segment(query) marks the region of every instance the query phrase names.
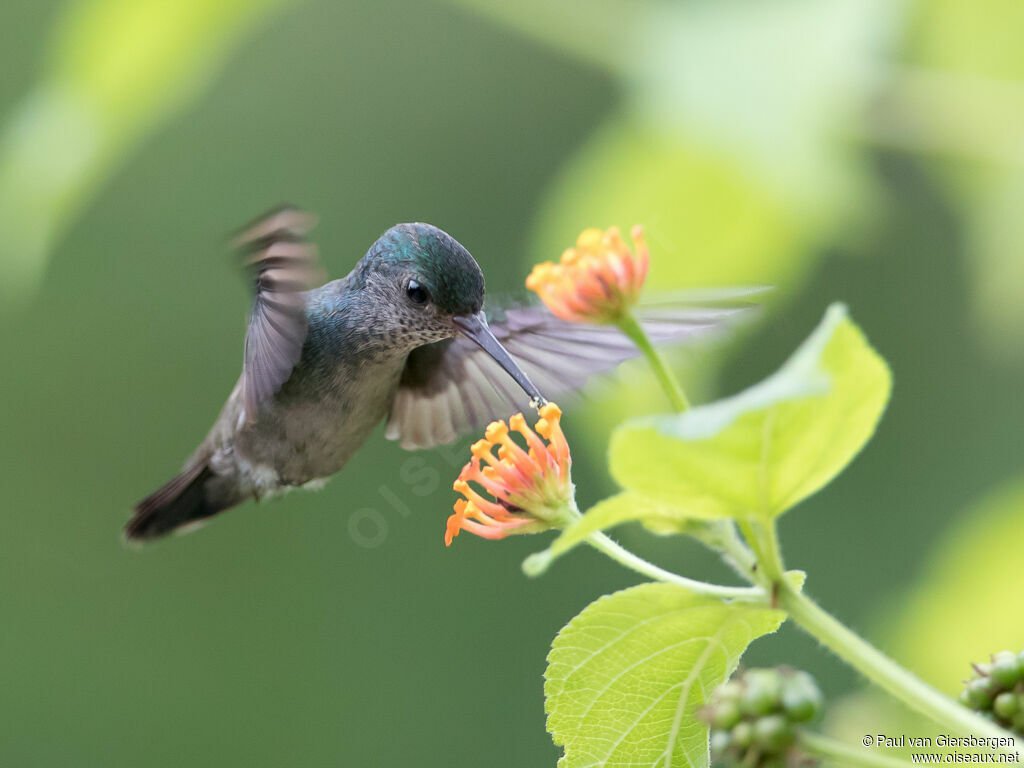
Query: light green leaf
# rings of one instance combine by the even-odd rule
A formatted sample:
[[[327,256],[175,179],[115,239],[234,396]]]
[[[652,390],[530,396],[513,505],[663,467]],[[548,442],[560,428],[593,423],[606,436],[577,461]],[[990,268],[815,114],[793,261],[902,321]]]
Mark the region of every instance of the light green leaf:
[[[593,10],[575,18],[558,3],[502,3],[491,0],[459,0],[541,40],[572,51],[619,74],[624,98],[619,108],[560,169],[540,207],[529,250],[530,262],[556,259],[584,228],[643,224],[652,253],[648,291],[740,284],[773,286],[770,301],[786,301],[828,251],[821,242],[857,217],[869,215],[872,183],[861,148],[849,142],[849,126],[860,122],[867,96],[874,92],[881,43],[897,27],[906,3],[883,0],[785,0],[769,3],[752,0],[723,0],[713,3],[592,3]],[[610,427],[662,400],[655,387],[647,381],[638,388],[619,387],[615,395],[592,403],[585,419],[590,436],[602,444]],[[713,375],[718,359],[704,365],[704,376]]]
[[[27,298],[40,282],[51,249],[87,198],[154,126],[184,105],[208,82],[232,46],[268,10],[289,0],[79,0],[70,4],[58,22],[47,75],[13,112],[0,133],[0,231],[4,231],[3,268],[5,279],[0,285],[5,305]]]
[[[1016,0],[988,0],[984,3],[966,3],[961,0],[931,0],[914,5],[914,21],[908,41],[909,56],[915,65],[956,72],[965,75],[979,75],[1003,81],[1024,78],[1024,51],[1019,44],[1019,31],[1024,23],[1024,5]]]
[[[768,181],[785,199],[805,212],[808,224],[826,222],[857,201],[864,174],[862,154],[847,143],[844,133],[860,119],[877,77],[880,47],[898,26],[906,3],[889,0],[777,0],[768,4],[759,0],[722,0],[712,3],[655,3],[644,19],[630,73],[632,105],[652,126],[675,126],[707,147],[724,148],[749,171]]]
[[[680,133],[646,125],[644,121],[624,114],[609,119],[564,165],[545,194],[532,233],[528,259],[530,263],[558,258],[584,228],[618,225],[625,231],[634,224],[642,224],[651,250],[651,268],[645,290],[651,295],[680,289],[737,285],[771,285],[774,289],[769,299],[780,297],[800,283],[822,253],[810,246],[806,211],[790,208],[766,181],[718,148],[711,149]],[[593,443],[604,445],[611,429],[629,416],[652,412],[651,404],[667,403],[656,381],[639,365],[628,383],[609,387],[586,408],[586,416],[580,421]],[[685,352],[701,359],[689,381],[712,377],[722,358],[690,345]]]
[[[610,451],[611,472],[621,486],[681,507],[694,517],[754,517],[765,519],[777,516],[825,485],[851,461],[873,433],[890,395],[891,377],[887,365],[868,344],[862,333],[849,319],[843,305],[831,305],[820,325],[779,371],[758,384],[730,398],[693,408],[680,415],[649,417],[626,422],[613,436]]]
[[[743,284],[789,288],[817,256],[806,247],[803,212],[789,208],[769,184],[721,151],[711,149],[683,135],[648,127],[637,119],[621,116],[608,121],[562,169],[540,207],[540,216],[532,237],[531,260],[556,260],[584,228],[617,225],[626,230],[635,223],[643,224],[652,255],[648,288],[654,291],[695,287]]]
[[[668,140],[699,148],[697,155],[717,157],[729,174],[741,169],[749,184],[770,188],[773,201],[785,200],[800,227],[810,229],[828,226],[860,198],[864,178],[862,154],[846,142],[847,125],[859,119],[877,78],[879,52],[901,22],[906,3],[889,0],[783,0],[767,3],[751,0],[720,0],[714,3],[638,3],[619,0],[509,3],[496,0],[455,0],[459,5],[471,8],[526,35],[616,75],[621,82],[631,119],[655,134],[660,150]],[[645,220],[666,210],[674,220],[686,207],[662,208],[671,196],[704,189],[692,175],[674,175],[667,165],[654,180],[652,195],[660,205],[645,209]],[[577,178],[574,191],[586,200],[622,195],[605,187],[590,187]],[[724,240],[749,223],[739,212],[720,233]],[[636,178],[622,174],[619,182],[631,190],[638,185]],[[714,193],[706,207],[718,208]],[[640,179],[650,179],[641,167]],[[670,160],[677,149],[663,154]],[[578,204],[584,212],[594,206]]]
[[[630,521],[640,520],[657,532],[693,533],[705,523],[689,517],[684,510],[674,505],[654,500],[637,493],[626,491],[599,502],[588,510],[585,514],[566,527],[547,549],[529,556],[523,563],[524,572],[532,576],[539,575],[558,557],[584,541],[593,533]]]
[[[730,676],[747,646],[756,638],[775,631],[785,618],[784,612],[721,602],[672,585],[646,584],[599,598],[560,631],[549,654],[545,688],[548,731],[565,751],[558,768],[583,768],[587,766],[708,766],[708,729],[696,716],[711,691]]]
[[[1024,48],[1017,43],[1024,18],[1024,5],[1017,0],[989,0],[984,3],[965,3],[960,0],[932,0],[915,4],[915,21],[907,41],[907,57],[916,68],[895,84],[902,87],[901,101],[919,127],[906,135],[904,144],[930,151],[940,147],[946,156],[938,165],[940,174],[966,223],[967,243],[963,250],[969,272],[973,318],[989,353],[1018,363],[1024,355],[1024,304],[1019,299],[1024,280],[1021,209],[1024,204],[1024,161],[1019,128],[1024,107]]]

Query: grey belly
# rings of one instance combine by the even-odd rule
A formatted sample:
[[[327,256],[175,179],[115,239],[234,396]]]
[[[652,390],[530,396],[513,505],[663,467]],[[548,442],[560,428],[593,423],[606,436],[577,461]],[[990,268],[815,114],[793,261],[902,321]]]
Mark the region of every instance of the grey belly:
[[[327,477],[339,471],[364,442],[386,415],[390,403],[381,398],[376,402],[335,401],[330,400],[313,403],[292,403],[276,408],[237,436],[235,449],[241,459],[252,465],[254,473],[272,471],[277,475],[276,482],[283,486],[296,486]]]
[[[303,381],[289,381],[272,405],[218,446],[211,463],[218,474],[234,476],[238,488],[244,495],[265,496],[291,486],[299,486],[327,478],[340,470],[389,412],[402,366],[391,364],[388,371],[374,371],[377,385],[372,387],[352,387],[355,371],[338,372],[338,376],[326,386],[322,380],[313,388]]]

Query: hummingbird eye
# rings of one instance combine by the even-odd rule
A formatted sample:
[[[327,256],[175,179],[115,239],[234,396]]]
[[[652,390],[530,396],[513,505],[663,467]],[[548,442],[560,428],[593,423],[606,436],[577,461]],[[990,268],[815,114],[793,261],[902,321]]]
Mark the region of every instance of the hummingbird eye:
[[[426,304],[429,299],[429,291],[415,280],[409,280],[406,287],[406,291],[407,295],[412,302],[419,305]]]

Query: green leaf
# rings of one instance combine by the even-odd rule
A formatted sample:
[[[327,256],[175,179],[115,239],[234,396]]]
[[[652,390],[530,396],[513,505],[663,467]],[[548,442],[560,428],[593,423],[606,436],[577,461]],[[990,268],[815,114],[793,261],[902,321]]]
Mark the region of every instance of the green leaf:
[[[672,160],[689,145],[702,159],[714,156],[726,176],[742,175],[753,188],[771,188],[773,203],[784,202],[799,229],[821,231],[859,201],[865,178],[861,153],[850,147],[844,126],[859,119],[877,78],[879,47],[900,27],[904,4],[875,0],[789,0],[767,4],[756,0],[723,0],[717,3],[595,2],[501,2],[497,0],[455,0],[459,5],[471,8],[526,35],[618,76],[632,122],[646,127],[654,152],[670,162],[662,166],[628,168],[615,180],[622,189],[588,185],[577,175],[574,187],[580,202],[567,198],[571,209],[603,213],[591,203],[637,193],[655,203],[642,209],[645,221],[658,216],[670,230],[685,232],[686,206],[664,206],[674,198],[711,192],[697,207],[726,217],[733,208],[692,174],[674,174]],[[719,241],[742,240],[745,228],[762,224],[737,213],[716,233]],[[762,250],[755,248],[740,257],[743,262],[756,262]],[[814,250],[806,248],[794,258],[814,257]],[[566,217],[555,214],[550,220],[568,225]],[[714,230],[696,216],[698,229]],[[612,209],[613,221],[621,215],[621,207]],[[651,191],[643,192],[642,182],[649,182]],[[599,225],[593,218],[585,226]]]
[[[919,142],[926,153],[943,144],[945,158],[933,160],[956,205],[958,214],[965,218],[967,242],[962,250],[971,283],[971,310],[982,341],[992,355],[1017,363],[1024,357],[1024,304],[1020,300],[1020,287],[1024,282],[1024,254],[1020,211],[1024,203],[1024,178],[1019,130],[1024,78],[1024,48],[1017,43],[1024,18],[1024,5],[1017,0],[988,0],[984,3],[965,3],[960,0],[932,0],[914,5],[914,23],[907,38],[906,55],[913,67],[902,102],[921,113],[914,118],[924,126]]]
[[[531,261],[556,260],[584,228],[617,225],[626,230],[636,222],[643,225],[653,255],[647,286],[652,291],[739,284],[780,286],[783,291],[799,279],[818,257],[802,231],[806,223],[802,210],[794,210],[762,178],[717,149],[710,149],[686,136],[659,130],[626,115],[610,119],[569,161],[559,173],[541,205],[530,251]]]
[[[772,285],[771,301],[782,297],[801,282],[823,252],[813,247],[807,223],[811,218],[804,210],[790,206],[771,185],[718,147],[710,148],[682,133],[663,130],[626,113],[609,118],[560,169],[542,200],[531,236],[528,263],[557,259],[584,228],[618,225],[625,231],[633,224],[642,224],[651,250],[651,267],[645,290],[651,295],[682,289],[736,285]],[[607,394],[592,400],[580,422],[593,444],[604,446],[611,429],[628,417],[668,407],[657,382],[639,365],[628,383],[603,388]],[[712,377],[722,356],[700,352],[699,372],[687,380]],[[692,345],[685,352],[694,356]]]
[[[694,520],[680,507],[651,499],[640,494],[626,491],[599,502],[563,530],[547,549],[529,556],[523,564],[524,571],[531,576],[539,575],[558,557],[584,541],[593,533],[630,521],[640,520],[657,532],[694,533],[702,526],[703,521]]]
[[[1019,44],[1019,31],[1024,23],[1024,5],[1016,0],[988,0],[984,3],[966,3],[961,0],[932,0],[914,5],[914,23],[908,37],[909,57],[914,65],[953,72],[963,75],[979,75],[1002,81],[1024,78],[1024,51]]]
[[[877,79],[878,49],[900,25],[904,5],[886,0],[788,0],[766,3],[755,0],[724,0],[712,3],[655,3],[644,18],[630,77],[632,105],[651,125],[675,127],[707,146],[724,148],[750,172],[758,174],[806,214],[805,226],[825,223],[846,211],[862,191],[864,168],[862,156],[850,146],[844,132],[861,117]]]
[[[684,507],[694,517],[776,517],[825,485],[851,461],[873,433],[890,395],[891,378],[887,365],[868,344],[860,330],[849,320],[845,307],[832,304],[820,325],[779,371],[758,384],[730,398],[693,408],[680,415],[650,417],[628,421],[614,433],[610,450],[610,470],[620,485],[660,501]]]
[[[589,138],[559,171],[539,208],[529,251],[531,262],[556,259],[584,227],[644,225],[652,256],[648,292],[701,286],[770,285],[776,288],[768,301],[787,301],[827,251],[821,241],[869,210],[872,181],[860,148],[849,143],[849,125],[859,123],[866,96],[873,93],[879,44],[897,24],[902,4],[873,0],[788,0],[780,3],[734,0],[712,3],[648,3],[633,7],[625,23],[613,10],[629,3],[591,3],[593,10],[574,18],[558,3],[501,3],[490,0],[461,0],[462,4],[498,9],[490,14],[542,40],[611,57],[610,68],[621,76],[622,106]],[[608,430],[627,417],[651,412],[650,405],[663,401],[655,386],[646,381],[637,388],[618,387],[614,395],[590,404],[583,423],[593,442],[604,444]],[[714,372],[719,359],[703,364],[704,376]]]
[[[565,751],[558,768],[582,768],[586,766],[708,766],[708,729],[696,716],[711,691],[730,676],[747,646],[756,638],[775,631],[786,617],[783,612],[717,601],[672,585],[646,584],[599,598],[561,630],[549,653],[545,689],[549,733]]]
[[[81,0],[70,3],[57,24],[47,75],[15,109],[0,133],[0,229],[7,240],[0,263],[6,277],[0,284],[0,294],[7,304],[28,298],[41,279],[49,254],[65,228],[99,185],[131,153],[131,149],[159,123],[189,102],[211,79],[234,44],[269,10],[289,0]]]

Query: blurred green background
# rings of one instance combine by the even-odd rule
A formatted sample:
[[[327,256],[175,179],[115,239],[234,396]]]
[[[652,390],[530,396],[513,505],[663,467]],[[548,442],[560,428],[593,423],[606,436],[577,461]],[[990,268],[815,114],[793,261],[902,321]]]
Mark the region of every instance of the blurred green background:
[[[953,691],[971,659],[1024,643],[1019,556],[1024,510],[1019,484],[1024,413],[1024,50],[1019,2],[798,0],[493,2],[210,0],[5,0],[0,11],[0,350],[0,484],[5,515],[0,547],[0,765],[13,766],[553,765],[558,754],[544,730],[542,679],[546,651],[556,631],[594,597],[637,580],[596,553],[578,551],[536,582],[521,576],[519,561],[541,545],[527,536],[496,545],[464,537],[446,551],[441,537],[464,447],[408,456],[378,435],[324,491],[233,511],[202,531],[137,553],[118,539],[132,503],[167,479],[205,432],[237,376],[249,294],[222,247],[226,233],[271,205],[288,200],[321,214],[316,236],[330,274],[342,276],[382,231],[396,221],[428,220],[454,233],[482,262],[491,292],[518,292],[531,262],[557,256],[583,226],[646,224],[655,288],[741,283],[777,285],[760,320],[724,345],[682,353],[677,362],[701,400],[746,386],[775,368],[811,329],[830,300],[843,299],[895,371],[895,396],[877,437],[846,474],[783,521],[788,564],[809,571],[808,592],[938,685]],[[603,468],[603,438],[621,416],[661,406],[644,372],[629,369],[566,417],[584,503],[613,491]],[[862,684],[790,626],[749,650],[749,664],[786,662],[811,669],[835,697]],[[629,546],[689,575],[724,580],[730,576],[695,544],[626,528],[616,533]],[[853,728],[879,733],[870,707]]]

